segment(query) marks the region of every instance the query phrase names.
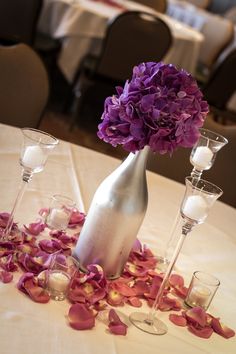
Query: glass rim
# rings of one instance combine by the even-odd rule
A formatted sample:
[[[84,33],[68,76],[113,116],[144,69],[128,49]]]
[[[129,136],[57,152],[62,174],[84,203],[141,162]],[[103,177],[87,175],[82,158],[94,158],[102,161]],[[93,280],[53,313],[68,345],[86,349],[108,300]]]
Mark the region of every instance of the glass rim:
[[[25,128],[21,128],[22,133],[29,139],[34,142],[39,143],[39,141],[33,137],[28,134],[27,131],[29,131],[41,134],[48,137],[52,139],[52,142],[48,142],[46,143],[42,141],[40,141],[41,146],[42,145],[49,146],[56,145],[60,142],[59,141],[57,138],[50,134],[46,132],[33,128],[27,127],[23,127]]]
[[[215,286],[219,286],[220,284],[220,280],[213,275],[209,273],[202,271],[194,271],[193,276],[198,280],[204,284],[206,285]],[[207,280],[201,278],[201,275],[208,278],[209,279],[205,279]]]
[[[223,190],[219,187],[213,183],[206,180],[200,178],[200,179],[196,177],[188,176],[186,178],[185,176],[185,181],[197,190],[202,192],[206,194],[213,195],[219,195],[219,196],[223,194]],[[202,182],[206,185],[211,186],[215,191],[216,192],[211,191],[213,192],[207,190],[203,190],[203,188],[197,186],[192,183],[193,180],[196,180],[198,182]]]
[[[66,201],[67,205],[70,207],[75,207],[76,203],[73,199],[67,196],[65,196],[61,194],[54,194],[52,197],[53,200],[60,202]]]
[[[213,142],[215,142],[226,145],[228,143],[228,139],[226,138],[222,135],[218,133],[205,128],[201,128],[199,129],[201,137],[205,138]],[[201,132],[205,132],[210,134],[221,139],[222,140],[217,140],[210,137],[211,136],[206,136]]]

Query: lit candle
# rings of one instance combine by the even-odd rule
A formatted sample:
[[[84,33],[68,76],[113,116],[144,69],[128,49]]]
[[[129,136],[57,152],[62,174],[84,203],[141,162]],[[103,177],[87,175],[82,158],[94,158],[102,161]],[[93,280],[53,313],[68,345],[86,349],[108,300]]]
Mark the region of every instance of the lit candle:
[[[199,146],[195,151],[193,156],[191,160],[192,160],[193,165],[200,170],[206,169],[210,164],[213,157],[213,152],[206,146]]]
[[[47,156],[44,153],[40,146],[36,145],[34,146],[28,146],[25,151],[22,160],[22,164],[27,167],[33,169],[41,166],[45,163],[46,159]]]
[[[69,220],[69,214],[62,210],[63,209],[57,209],[55,208],[51,210],[49,218],[48,223],[51,228],[54,228],[59,230],[63,230],[67,228]]]
[[[194,306],[200,306],[204,308],[207,308],[209,300],[211,295],[211,291],[206,287],[200,286],[197,286],[193,287],[188,297],[188,301],[189,305]]]
[[[193,196],[189,196],[185,202],[185,203],[182,210],[183,214],[187,217],[194,220],[199,221],[205,218],[207,214],[207,211],[208,207],[206,202],[202,196],[198,195],[191,195]]]
[[[53,291],[54,292],[58,292],[65,293],[68,287],[70,280],[69,276],[65,273],[63,273],[59,271],[54,271],[49,274],[48,284],[49,290]]]

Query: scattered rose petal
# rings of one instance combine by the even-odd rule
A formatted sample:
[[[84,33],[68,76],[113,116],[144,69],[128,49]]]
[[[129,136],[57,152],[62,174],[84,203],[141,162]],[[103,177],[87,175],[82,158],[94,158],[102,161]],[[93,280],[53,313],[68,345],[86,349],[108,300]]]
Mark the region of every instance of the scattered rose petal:
[[[50,240],[44,239],[39,242],[39,244],[40,248],[44,251],[48,253],[54,253],[62,249],[60,242],[56,240]]]
[[[111,309],[109,312],[109,324],[108,326],[111,333],[118,335],[126,335],[127,331],[127,327],[129,327],[124,323],[122,322],[114,309]]]
[[[13,279],[13,274],[9,272],[2,270],[4,271],[0,271],[0,280],[4,283],[8,283],[12,281]]]
[[[176,286],[180,287],[184,286],[184,280],[182,276],[177,274],[171,274],[170,278],[169,279],[169,283],[172,287],[176,287]]]
[[[25,224],[24,226],[26,230],[26,231],[35,236],[37,236],[45,229],[46,225],[45,223],[40,220],[34,223],[30,223],[27,227]]]
[[[85,219],[85,215],[84,213],[77,210],[78,209],[73,209],[72,212],[69,222],[69,223],[68,227],[73,228],[78,225],[82,226],[84,223]]]
[[[207,318],[205,310],[200,307],[194,307],[188,310],[187,310],[185,314],[187,319],[189,323],[193,324],[194,326],[198,325],[202,327],[205,327],[207,322],[206,323]]]
[[[39,211],[39,215],[43,217],[44,219],[49,213],[49,208],[41,208]]]
[[[17,265],[14,262],[14,256],[13,254],[9,254],[9,255],[0,258],[0,267],[4,270],[8,272],[13,272],[17,270],[18,269]]]
[[[28,295],[33,301],[41,303],[47,303],[50,299],[48,292],[39,286],[38,286],[33,273],[26,273],[21,276],[21,277],[18,282],[17,286],[19,290]]]
[[[75,304],[70,307],[69,311],[68,316],[69,323],[71,327],[77,330],[84,330],[93,328],[95,325],[95,318],[92,310],[88,309],[86,305],[80,304]]]
[[[197,328],[193,325],[188,325],[188,330],[192,333],[199,337],[206,339],[207,339],[212,335],[213,331],[214,330],[210,327]]]
[[[187,325],[187,321],[185,317],[181,315],[174,314],[170,314],[169,316],[169,320],[176,325],[179,326],[185,327]]]
[[[124,305],[124,296],[122,295],[117,291],[112,288],[111,287],[108,291],[107,297],[107,301],[110,305],[115,306],[120,306]]]
[[[137,297],[128,297],[126,302],[133,306],[134,307],[141,307],[142,305],[142,304],[141,300]]]
[[[211,325],[211,326],[216,333],[222,336],[227,339],[232,337],[235,336],[235,331],[221,323],[218,318],[212,318]]]
[[[159,308],[161,311],[165,311],[174,310],[179,311],[181,308],[181,304],[179,300],[175,298],[170,298],[167,296],[163,296],[160,303]]]
[[[188,288],[184,286],[176,286],[173,288],[173,292],[178,296],[183,299],[185,299],[187,295],[188,291]]]

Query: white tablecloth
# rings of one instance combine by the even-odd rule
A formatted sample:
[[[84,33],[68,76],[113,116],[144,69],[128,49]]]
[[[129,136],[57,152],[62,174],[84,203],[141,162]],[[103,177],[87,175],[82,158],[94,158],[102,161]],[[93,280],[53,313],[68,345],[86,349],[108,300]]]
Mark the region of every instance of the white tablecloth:
[[[62,48],[58,62],[60,69],[68,81],[72,81],[81,60],[86,54],[90,53],[97,54],[101,48],[102,39],[104,38],[107,22],[125,10],[98,1],[88,0],[44,0],[44,4],[38,26],[40,31],[62,40]],[[172,48],[164,60],[167,63],[172,63],[179,67],[183,68],[194,74],[199,51],[203,36],[193,29],[163,14],[156,14],[168,24],[172,32],[174,40]],[[127,0],[117,0],[118,4],[123,4],[127,10],[139,10],[154,13],[155,11],[143,5]]]
[[[6,284],[0,283],[0,354],[7,354],[56,354],[105,354],[153,354],[157,353],[180,354],[198,354],[202,353],[223,354],[235,354],[236,342],[235,337],[227,340],[215,334],[208,340],[199,338],[190,333],[184,328],[173,325],[168,319],[169,313],[160,313],[160,318],[164,320],[169,330],[165,336],[155,336],[142,332],[130,325],[127,336],[116,336],[108,333],[104,324],[98,321],[94,329],[85,331],[76,331],[68,326],[66,316],[70,307],[66,301],[61,302],[51,301],[47,304],[37,304],[16,289],[16,276],[13,283]],[[236,329],[236,280],[235,276],[236,262],[236,240],[235,236],[236,210],[222,203],[217,200],[205,224],[198,226],[188,238],[176,265],[176,270],[184,276],[187,286],[193,271],[202,270],[213,274],[220,279],[221,285],[209,310],[214,316],[219,316],[226,325]],[[47,205],[49,197],[55,193],[65,194],[75,199],[79,207],[88,209],[91,199],[98,185],[120,162],[115,159],[87,149],[64,142],[60,143],[49,158],[44,171],[34,176],[24,197],[16,219],[22,224],[36,219],[39,208]],[[167,238],[184,192],[184,186],[161,176],[148,172],[149,203],[147,213],[138,237],[157,253]],[[0,125],[0,188],[1,192],[0,211],[10,211],[17,190],[21,170],[18,161],[21,144],[21,133],[19,129]],[[135,309],[128,305],[117,310],[127,315]]]

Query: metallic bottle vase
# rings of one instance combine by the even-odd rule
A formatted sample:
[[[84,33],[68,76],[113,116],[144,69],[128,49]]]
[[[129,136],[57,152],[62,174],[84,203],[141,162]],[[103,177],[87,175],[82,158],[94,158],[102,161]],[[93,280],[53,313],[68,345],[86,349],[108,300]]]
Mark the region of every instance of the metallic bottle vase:
[[[146,212],[148,200],[147,184],[146,177],[146,164],[149,148],[145,147],[144,149],[135,153],[130,153],[120,166],[104,180],[98,188],[94,196],[78,241],[73,253],[74,257],[78,259],[81,269],[85,271],[88,264],[98,264],[103,267],[105,273],[108,278],[113,279],[119,277],[123,270]]]

